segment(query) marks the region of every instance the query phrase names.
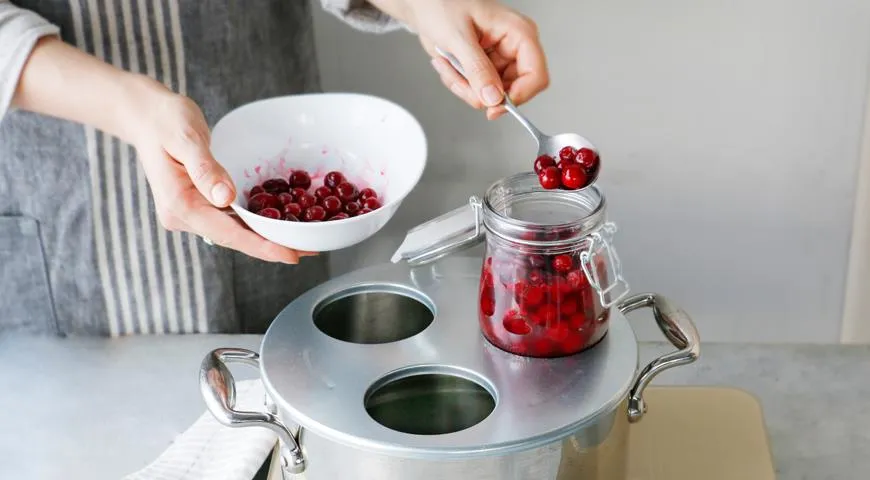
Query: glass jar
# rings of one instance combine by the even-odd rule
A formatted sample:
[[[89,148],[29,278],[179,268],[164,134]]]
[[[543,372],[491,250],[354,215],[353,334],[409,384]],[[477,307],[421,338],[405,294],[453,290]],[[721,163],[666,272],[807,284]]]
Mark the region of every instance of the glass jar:
[[[622,275],[620,263],[612,244],[616,225],[606,221],[606,201],[600,189],[594,185],[581,190],[544,190],[533,173],[524,173],[497,181],[487,191],[483,200],[472,196],[468,207],[456,210],[412,230],[394,260],[404,257],[412,266],[428,263],[462,248],[472,246],[485,240],[485,251],[479,285],[477,315],[483,336],[492,344],[511,353],[533,357],[555,357],[576,354],[596,344],[607,332],[610,308],[630,291]]]

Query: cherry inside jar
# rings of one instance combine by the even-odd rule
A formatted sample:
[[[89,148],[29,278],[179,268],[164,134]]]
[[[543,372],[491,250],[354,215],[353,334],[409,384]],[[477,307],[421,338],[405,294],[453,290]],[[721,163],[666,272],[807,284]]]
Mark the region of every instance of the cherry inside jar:
[[[479,320],[484,337],[495,346],[512,353],[532,357],[555,357],[576,354],[596,344],[608,331],[609,307],[628,292],[620,271],[619,262],[611,243],[615,225],[605,222],[605,200],[599,189],[593,186],[579,191],[554,191],[541,188],[534,177],[514,176],[494,185],[479,208],[485,229],[486,251],[483,261],[478,300]]]

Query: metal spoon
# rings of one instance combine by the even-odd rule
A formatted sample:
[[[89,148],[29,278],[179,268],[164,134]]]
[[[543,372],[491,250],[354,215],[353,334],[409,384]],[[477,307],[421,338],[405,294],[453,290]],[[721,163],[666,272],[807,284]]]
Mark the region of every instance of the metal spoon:
[[[547,135],[537,128],[516,106],[505,93],[503,100],[502,106],[518,120],[529,132],[534,138],[538,146],[538,150],[537,155],[549,155],[554,157],[558,160],[558,153],[560,149],[566,146],[571,146],[575,148],[585,147],[598,151],[587,139],[577,134],[571,133],[563,133],[555,135]],[[437,52],[446,59],[460,75],[467,79],[460,63],[456,57],[450,53],[436,47]],[[590,179],[590,184],[594,182],[597,178],[599,169],[595,172],[595,178]]]

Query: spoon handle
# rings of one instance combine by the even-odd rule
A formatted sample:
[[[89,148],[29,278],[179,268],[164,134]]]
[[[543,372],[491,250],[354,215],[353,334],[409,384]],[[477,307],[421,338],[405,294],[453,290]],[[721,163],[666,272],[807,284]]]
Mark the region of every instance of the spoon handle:
[[[513,103],[505,91],[503,98],[502,106],[518,120],[529,132],[536,140],[540,146],[543,135],[541,131],[519,111],[518,107]],[[465,74],[461,64],[454,55],[441,49],[440,47],[436,47],[436,51],[449,62],[456,71],[465,78],[468,79]]]

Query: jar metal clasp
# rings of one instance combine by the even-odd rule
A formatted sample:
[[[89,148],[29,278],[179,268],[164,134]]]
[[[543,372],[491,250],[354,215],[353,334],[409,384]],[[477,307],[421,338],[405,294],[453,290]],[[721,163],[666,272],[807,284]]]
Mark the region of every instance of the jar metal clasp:
[[[600,229],[589,236],[589,248],[580,253],[580,262],[584,273],[589,280],[590,284],[598,294],[602,307],[610,308],[624,298],[630,291],[629,285],[623,276],[621,263],[612,243],[613,237],[617,229],[616,224],[607,221]],[[606,278],[614,280],[606,285],[602,285],[602,280],[598,269],[595,265],[599,249],[603,249],[608,265]]]

